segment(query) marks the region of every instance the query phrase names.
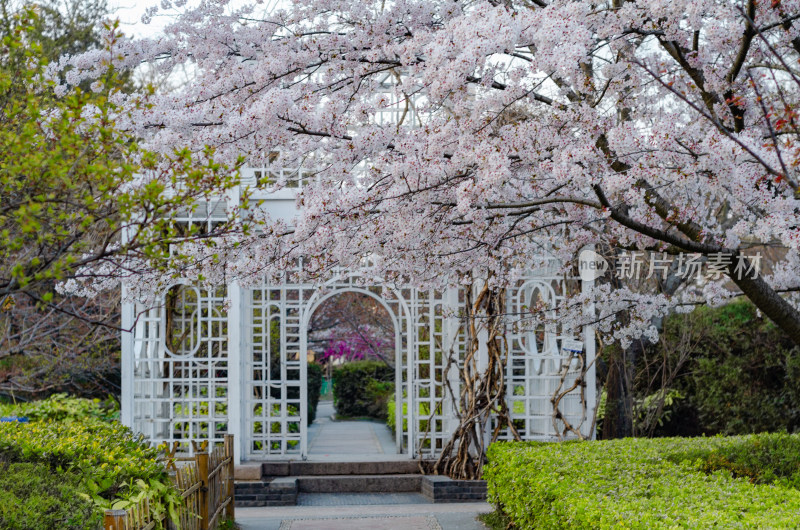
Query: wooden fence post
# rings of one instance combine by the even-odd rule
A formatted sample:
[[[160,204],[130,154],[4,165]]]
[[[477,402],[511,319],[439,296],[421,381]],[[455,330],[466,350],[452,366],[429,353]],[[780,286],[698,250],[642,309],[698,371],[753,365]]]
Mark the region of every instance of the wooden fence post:
[[[195,459],[198,470],[199,477],[202,483],[202,485],[199,491],[200,495],[200,517],[201,515],[200,526],[200,530],[209,530],[209,452],[203,452],[195,453]]]
[[[104,530],[127,530],[126,519],[127,521],[127,512],[124,510],[105,510],[104,515]]]
[[[235,518],[234,509],[235,496],[234,473],[234,434],[226,434],[224,437],[225,454],[229,461],[227,468],[227,486],[226,497],[230,499],[230,500],[226,508],[226,515],[232,522]]]

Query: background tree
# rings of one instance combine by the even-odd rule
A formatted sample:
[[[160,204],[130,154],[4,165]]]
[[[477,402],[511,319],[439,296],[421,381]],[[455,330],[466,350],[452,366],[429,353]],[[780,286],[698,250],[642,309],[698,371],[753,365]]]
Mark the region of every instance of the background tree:
[[[394,366],[395,329],[390,316],[382,306],[372,297],[357,292],[346,292],[327,299],[314,313],[309,324],[309,346],[325,356],[344,357],[351,360],[368,358],[380,360],[391,366]]]
[[[117,298],[109,293],[91,298],[76,297],[55,293],[55,281],[47,281],[30,290],[30,295],[8,296],[0,313],[0,367],[0,392],[22,397],[59,391],[102,396],[119,393],[119,304]],[[64,55],[72,55],[102,47],[103,24],[109,14],[107,2],[103,0],[50,1],[25,3],[3,0],[0,4],[3,16],[0,35],[13,38],[15,32],[24,29],[26,38],[37,45],[36,53],[48,63],[56,62]],[[28,20],[28,27],[21,29],[19,15],[27,9],[33,9],[38,16]],[[130,88],[125,80],[130,76],[124,75],[119,88]],[[40,303],[48,292],[53,298],[46,304]],[[82,87],[85,91],[90,86],[87,81]]]
[[[65,37],[40,20],[39,9],[22,10],[8,25],[0,56],[0,225],[0,390],[31,392],[65,388],[75,390],[73,372],[92,372],[86,362],[102,369],[86,386],[109,390],[115,378],[109,368],[117,348],[118,299],[107,295],[91,301],[55,292],[59,284],[79,291],[84,284],[106,280],[109,267],[125,267],[133,274],[138,268],[152,269],[191,261],[185,248],[213,243],[213,237],[235,231],[240,225],[222,220],[208,230],[200,213],[196,225],[175,222],[178,213],[187,213],[229,189],[235,182],[236,170],[210,161],[209,151],[193,155],[189,150],[175,150],[171,155],[159,156],[141,149],[134,138],[115,125],[113,100],[124,86],[111,66],[87,93],[78,86],[55,91],[56,82],[48,80],[48,60],[37,38],[44,36],[52,51]],[[103,53],[111,56],[115,29],[111,24]],[[47,367],[60,368],[46,378],[34,377]],[[82,38],[86,33],[77,31],[75,38]],[[18,363],[11,357],[25,357]]]

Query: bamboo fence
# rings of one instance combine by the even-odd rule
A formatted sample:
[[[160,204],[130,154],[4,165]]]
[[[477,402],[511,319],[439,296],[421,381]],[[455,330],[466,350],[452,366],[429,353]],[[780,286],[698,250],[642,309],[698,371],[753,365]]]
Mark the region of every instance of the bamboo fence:
[[[106,510],[104,518],[104,530],[152,530],[158,528],[189,530],[215,530],[224,517],[234,520],[234,484],[233,435],[225,435],[224,444],[209,451],[206,442],[199,446],[193,441],[194,456],[181,456],[176,454],[178,448],[177,444],[167,451],[165,457],[172,481],[180,493],[182,501],[177,509],[177,520],[173,521],[163,513],[156,515],[152,513],[150,502],[146,498],[136,505],[124,510]],[[183,463],[178,467],[177,462]]]

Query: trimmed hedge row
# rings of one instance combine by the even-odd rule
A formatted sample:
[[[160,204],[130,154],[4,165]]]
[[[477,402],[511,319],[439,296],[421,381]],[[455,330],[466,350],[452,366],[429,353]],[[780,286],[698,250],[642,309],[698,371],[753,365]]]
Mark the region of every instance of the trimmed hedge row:
[[[319,364],[309,363],[307,369],[307,396],[308,424],[311,424],[315,420],[323,381],[323,369]]]
[[[387,405],[394,392],[394,382],[395,372],[394,368],[382,362],[376,361],[359,361],[349,362],[335,369],[333,375],[333,393],[336,410],[339,415],[350,417],[370,417],[382,420],[387,420]]]
[[[158,461],[158,450],[120,424],[104,420],[116,412],[97,401],[85,400],[58,395],[46,400],[17,405],[4,405],[0,410],[3,415],[29,417],[30,423],[0,422],[0,528],[38,529],[63,528],[95,528],[101,526],[103,510],[109,508],[124,509],[137,499],[148,497],[152,511],[163,512],[180,500],[170,481],[164,464]],[[27,487],[4,487],[4,484],[27,484]]]
[[[81,496],[81,476],[67,472],[56,473],[42,472],[41,465],[26,463],[7,463],[0,458],[0,528],[7,530],[82,530],[102,527],[102,515],[98,513],[92,503]]]
[[[489,499],[520,529],[569,528],[797,528],[800,509],[800,492],[794,486],[800,485],[800,436],[785,434],[765,434],[736,437],[628,439],[598,442],[528,443],[496,443],[490,446],[484,476],[487,481]]]
[[[118,404],[109,398],[105,401],[94,399],[71,397],[63,393],[59,393],[42,400],[4,404],[0,402],[0,417],[16,416],[26,418],[30,421],[80,421],[89,420],[110,421],[119,420],[119,409]]]

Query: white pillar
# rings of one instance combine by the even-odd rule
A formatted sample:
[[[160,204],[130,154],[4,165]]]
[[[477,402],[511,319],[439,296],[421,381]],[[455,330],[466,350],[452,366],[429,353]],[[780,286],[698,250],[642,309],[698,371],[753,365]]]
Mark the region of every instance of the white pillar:
[[[307,373],[308,361],[308,323],[314,310],[313,303],[306,307],[307,313],[301,313],[300,336],[300,347],[298,358],[300,365],[300,431],[301,435],[300,446],[301,459],[305,461],[308,457],[308,439],[309,435],[308,426],[308,377]]]
[[[457,415],[458,411],[460,391],[460,365],[462,349],[459,339],[459,289],[450,287],[445,292],[443,308],[444,313],[443,340],[444,354],[451,356],[450,368],[447,374],[447,383],[455,396],[450,396],[446,387],[445,389],[444,414],[446,418],[446,423],[445,427],[447,435],[452,435],[460,423]]]
[[[134,352],[135,312],[135,303],[125,301],[127,291],[123,284],[121,291],[121,393],[120,399],[121,403],[120,420],[123,425],[133,428],[134,412],[134,371],[135,367]]]
[[[245,444],[242,411],[245,398],[246,386],[243,379],[243,368],[245,345],[244,339],[247,314],[243,307],[244,301],[243,290],[238,282],[234,280],[227,287],[230,306],[227,313],[228,345],[228,387],[227,391],[228,407],[228,433],[234,435],[234,464],[238,466],[242,461]],[[227,199],[227,208],[232,209],[240,207],[241,191],[237,185],[231,190],[231,194]]]
[[[596,365],[595,361],[596,355],[595,328],[594,324],[588,324],[583,327],[583,339],[587,366],[589,366],[585,374],[585,382],[586,420],[581,430],[582,434],[591,439],[595,439],[596,435],[596,429],[593,421],[597,404],[596,373]],[[594,320],[596,314],[594,304],[585,305],[584,313],[587,321],[590,322]],[[581,289],[583,294],[587,294],[591,292],[594,286],[594,280],[588,281],[581,280]],[[593,250],[594,246],[587,246],[586,248]]]
[[[476,322],[477,334],[477,343],[476,368],[478,373],[481,374],[486,370],[489,364],[488,343],[488,331],[486,328],[487,319],[481,318]],[[477,298],[484,286],[485,282],[485,278],[480,278],[474,282],[473,289],[473,301]],[[484,447],[487,447],[491,441],[491,426],[488,421],[484,428],[483,434],[484,442]],[[472,315],[474,317],[479,315]]]
[[[228,333],[228,387],[227,391],[228,403],[228,433],[234,435],[234,465],[240,464],[243,457],[244,435],[242,410],[245,396],[244,392],[246,387],[243,383],[243,372],[242,368],[244,347],[243,332],[245,326],[243,304],[243,290],[237,281],[228,285],[228,294],[230,306],[227,313]]]
[[[410,309],[408,350],[406,358],[407,362],[406,400],[407,404],[407,442],[410,459],[418,456],[415,437],[416,405],[416,401],[415,396],[417,388],[415,381],[415,367],[418,356],[419,341],[418,332],[416,326],[419,316],[419,291],[412,288]],[[397,426],[398,429],[402,429],[402,420]],[[398,406],[402,407],[402,403],[398,403]]]

